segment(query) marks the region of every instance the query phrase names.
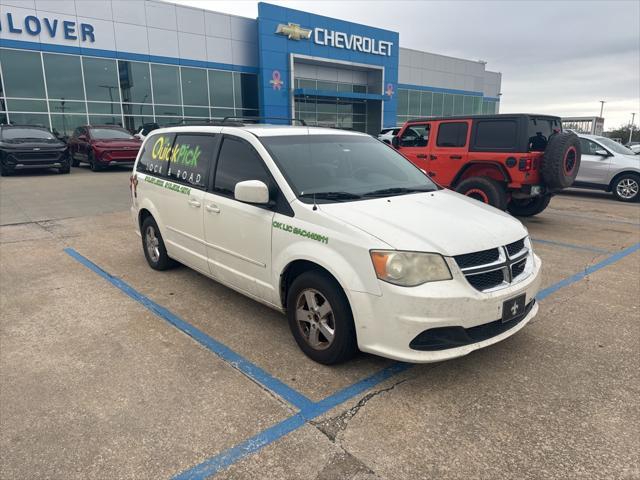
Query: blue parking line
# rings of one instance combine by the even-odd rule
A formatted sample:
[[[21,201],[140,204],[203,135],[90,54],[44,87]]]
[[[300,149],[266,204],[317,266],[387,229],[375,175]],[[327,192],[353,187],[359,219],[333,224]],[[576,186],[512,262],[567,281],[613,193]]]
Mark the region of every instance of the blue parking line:
[[[579,245],[556,241],[543,239],[532,238],[532,241],[536,243],[545,244],[567,248],[579,250],[591,251],[596,253],[607,254],[611,253],[611,251],[589,246]]]
[[[199,343],[217,355],[224,361],[243,373],[256,382],[279,396],[300,410],[306,409],[312,406],[312,401],[299,392],[293,389],[243,357],[234,351],[183,320],[165,308],[138,292],[121,279],[113,276],[71,248],[65,248],[64,251],[73,258],[109,282],[134,300],[145,306],[149,310],[192,338]]]
[[[306,422],[323,414],[342,403],[392,377],[413,367],[413,365],[399,362],[393,364],[377,373],[329,396],[297,414],[259,433],[253,437],[175,476],[172,480],[205,480],[249,455],[276,441],[303,426]],[[566,287],[603,268],[617,262],[640,249],[640,242],[587,268],[583,271],[559,282],[539,292],[537,299],[541,301],[560,289]]]

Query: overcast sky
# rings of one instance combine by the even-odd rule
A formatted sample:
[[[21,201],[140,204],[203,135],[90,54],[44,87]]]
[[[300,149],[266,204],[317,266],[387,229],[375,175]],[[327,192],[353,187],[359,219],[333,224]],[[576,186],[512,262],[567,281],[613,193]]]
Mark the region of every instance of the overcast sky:
[[[635,125],[639,126],[640,98],[640,1],[517,1],[381,1],[282,1],[270,0],[269,3],[400,32],[400,46],[469,59],[487,61],[487,70],[503,72],[501,112],[534,112],[556,114],[563,116],[589,116],[599,114],[601,100],[607,101],[604,108],[605,130],[630,122],[632,112],[636,113]],[[177,3],[254,18],[257,17],[257,0],[172,0]]]

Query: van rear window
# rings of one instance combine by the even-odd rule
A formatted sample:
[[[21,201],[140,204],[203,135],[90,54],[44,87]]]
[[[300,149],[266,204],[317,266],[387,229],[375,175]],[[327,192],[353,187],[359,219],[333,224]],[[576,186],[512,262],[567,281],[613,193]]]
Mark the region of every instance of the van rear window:
[[[166,178],[168,174],[168,163],[175,136],[172,132],[159,135],[154,135],[148,138],[143,147],[136,169],[139,172],[156,176]]]

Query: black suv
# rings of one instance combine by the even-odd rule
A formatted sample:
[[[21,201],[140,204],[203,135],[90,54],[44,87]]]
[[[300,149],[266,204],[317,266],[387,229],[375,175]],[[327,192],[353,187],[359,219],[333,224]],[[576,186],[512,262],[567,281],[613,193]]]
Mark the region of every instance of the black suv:
[[[0,175],[5,176],[10,175],[17,169],[44,168],[54,168],[63,174],[70,173],[71,164],[67,145],[47,129],[42,127],[23,125],[7,125],[0,125]]]

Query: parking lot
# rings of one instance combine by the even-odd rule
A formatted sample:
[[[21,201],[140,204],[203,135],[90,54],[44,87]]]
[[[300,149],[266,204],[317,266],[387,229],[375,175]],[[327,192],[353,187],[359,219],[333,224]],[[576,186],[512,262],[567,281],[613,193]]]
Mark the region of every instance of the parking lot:
[[[334,368],[316,364],[303,355],[291,336],[285,317],[183,266],[163,273],[148,268],[130,218],[127,169],[96,173],[75,167],[70,176],[33,172],[0,179],[0,365],[0,478],[105,479],[128,478],[272,478],[276,479],[575,478],[640,478],[640,298],[640,205],[617,202],[607,195],[574,190],[555,197],[544,214],[524,220],[544,265],[539,317],[512,338],[463,358],[442,363],[412,366],[362,354],[351,362]]]

